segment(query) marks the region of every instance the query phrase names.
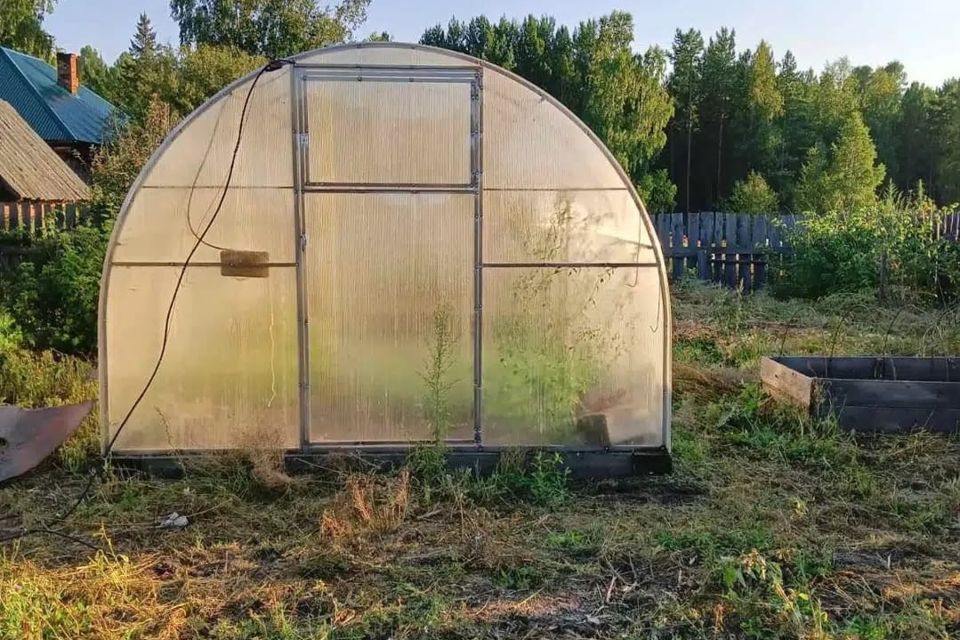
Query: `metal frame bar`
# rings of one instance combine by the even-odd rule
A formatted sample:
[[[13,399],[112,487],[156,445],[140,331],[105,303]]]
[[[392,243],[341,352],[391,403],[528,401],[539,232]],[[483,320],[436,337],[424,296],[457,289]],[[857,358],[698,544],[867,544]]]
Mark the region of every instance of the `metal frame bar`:
[[[431,67],[400,67],[378,66],[366,67],[362,65],[347,67],[336,66],[320,67],[335,71],[340,70],[345,74],[331,73],[311,73],[312,66],[300,65],[299,97],[302,121],[301,133],[309,140],[310,126],[307,85],[311,82],[374,81],[402,84],[409,83],[455,83],[476,85],[479,67],[461,68]],[[434,191],[444,193],[472,192],[477,185],[471,183],[368,183],[317,181],[312,180],[309,146],[308,142],[301,163],[304,168],[302,188],[307,191],[324,191],[336,193],[366,193],[415,191],[419,192]]]
[[[303,190],[307,192],[330,193],[460,193],[473,194],[477,188],[473,185],[465,184],[422,184],[400,183],[306,183]]]
[[[480,266],[484,268],[496,269],[503,268],[542,268],[565,269],[598,268],[655,268],[660,266],[656,263],[618,262],[605,263],[601,262],[593,263],[540,262],[521,262],[499,263],[484,263]]]
[[[664,447],[648,445],[615,445],[600,447],[579,445],[520,444],[514,445],[492,444],[477,445],[472,439],[452,439],[444,442],[449,451],[463,454],[502,453],[529,450],[548,452],[564,452],[574,454],[618,453],[623,454],[638,452],[656,453],[662,451]],[[414,439],[416,440],[352,441],[334,441],[312,444],[304,449],[293,448],[282,451],[287,455],[296,455],[302,453],[344,453],[357,452],[409,454],[411,447],[420,444],[431,444],[435,441],[428,439]],[[139,457],[160,457],[202,455],[219,452],[229,452],[235,449],[196,449],[184,448],[171,450],[167,449],[148,449],[138,450],[135,454],[127,453]],[[119,453],[117,457],[127,457]]]
[[[482,129],[483,125],[482,104],[482,72],[480,67],[456,70],[457,82],[470,83],[470,170],[471,182],[467,184],[367,183],[309,182],[309,123],[307,82],[328,82],[331,78],[295,68],[293,84],[295,93],[292,102],[299,108],[298,123],[299,129],[295,134],[298,173],[296,177],[297,199],[303,216],[305,212],[305,195],[315,193],[407,193],[446,193],[472,195],[474,199],[475,244],[474,249],[474,307],[473,332],[475,337],[474,372],[474,438],[468,442],[479,445],[481,441],[481,385],[480,350],[482,346],[482,320],[480,313],[482,302]],[[307,368],[301,403],[309,408],[301,411],[301,446],[304,451],[328,447],[339,443],[312,442],[310,433],[309,356],[309,335],[308,302],[304,292],[302,302],[304,319],[301,364]],[[404,83],[408,78],[399,74],[389,74],[381,80]],[[366,77],[368,68],[361,66],[350,69]],[[424,73],[446,73],[449,69],[440,67]],[[307,258],[304,250],[297,256],[304,262]],[[366,446],[361,442],[349,442],[349,446]],[[309,286],[305,279],[299,286],[304,290]],[[304,216],[301,223],[306,234],[306,220]],[[411,441],[406,444],[407,448],[418,443]]]
[[[564,188],[550,187],[488,187],[484,191],[491,192],[514,192],[518,193],[533,192],[555,193],[592,192],[630,192],[626,187],[568,187]]]
[[[308,304],[305,269],[305,260],[308,241],[306,225],[304,195],[304,168],[301,161],[306,153],[302,147],[308,140],[305,135],[303,107],[298,90],[302,87],[301,72],[295,64],[291,74],[291,120],[292,126],[291,147],[293,156],[295,219],[296,270],[298,334],[299,439],[301,449],[305,450],[309,444],[311,417],[310,388],[310,364]]]
[[[437,77],[407,75],[403,77],[397,76],[372,76],[352,75],[326,74],[312,74],[304,78],[308,81],[343,82],[388,82],[411,83],[439,84],[454,83],[464,83],[465,81],[456,77],[441,78]]]
[[[185,263],[173,261],[115,261],[110,264],[116,267],[183,267]],[[289,268],[298,266],[298,262],[269,262],[267,263],[258,263],[252,266],[261,267]],[[189,268],[197,267],[216,268],[220,268],[225,265],[220,262],[197,262],[191,261],[188,265]]]
[[[141,191],[162,190],[183,190],[188,189],[193,191],[208,190],[215,190],[219,192],[223,189],[223,185],[207,185],[199,184],[188,186],[190,187],[171,185],[146,185],[140,188]],[[254,190],[265,191],[290,191],[291,186],[279,186],[275,185],[259,186],[237,185],[231,185],[228,191],[250,191]]]
[[[297,67],[309,71],[317,70],[326,71],[336,70],[371,73],[384,72],[390,73],[429,72],[435,72],[439,74],[452,73],[474,73],[483,65],[475,59],[472,64],[456,65],[406,65],[362,64],[320,63],[316,62],[306,63],[298,62]],[[350,45],[329,47],[328,49],[332,50],[337,49],[350,48]],[[415,46],[411,48],[430,49],[436,49],[424,46]],[[304,56],[314,52],[306,52]],[[451,53],[445,50],[444,53]]]
[[[570,470],[573,477],[582,479],[593,478],[630,477],[645,474],[663,474],[672,471],[672,460],[666,448],[634,447],[618,450],[581,450],[566,448],[550,448],[537,446],[520,448],[529,456],[536,451],[554,451],[562,457],[563,464]],[[289,452],[284,456],[285,466],[292,471],[308,471],[320,468],[333,456],[342,462],[346,456],[379,465],[392,466],[406,464],[410,450],[408,446],[358,449],[354,447],[331,448],[321,451]],[[144,453],[116,458],[115,463],[144,470],[166,477],[179,477],[184,473],[185,465],[192,458],[204,459],[210,455],[209,450],[197,453],[183,452],[173,455],[168,452],[157,455]],[[495,471],[503,453],[518,448],[498,447],[464,449],[455,447],[447,450],[447,467],[467,469],[478,475],[487,475]]]
[[[483,69],[477,69],[475,83],[471,92],[472,125],[473,181],[476,187],[474,233],[474,318],[473,322],[474,352],[474,440],[478,447],[483,445],[483,268],[483,109]]]

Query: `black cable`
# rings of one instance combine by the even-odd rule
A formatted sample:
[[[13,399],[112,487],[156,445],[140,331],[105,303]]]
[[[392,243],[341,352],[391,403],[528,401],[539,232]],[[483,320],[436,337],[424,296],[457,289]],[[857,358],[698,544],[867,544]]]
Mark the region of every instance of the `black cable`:
[[[252,95],[261,77],[266,73],[278,70],[288,64],[294,64],[291,60],[281,59],[272,61],[259,70],[252,82],[245,97],[238,125],[236,142],[233,150],[228,172],[218,203],[209,221],[198,236],[194,234],[197,239],[182,265],[166,312],[161,348],[152,372],[143,388],[118,426],[116,431],[104,450],[104,462],[109,460],[114,446],[121,433],[152,386],[158,374],[166,354],[173,311],[188,267],[220,213],[229,191],[242,141],[246,117]],[[78,538],[55,530],[46,525],[43,529],[26,529],[0,539],[0,544],[20,539],[32,534],[47,534],[69,539],[95,550],[100,548]],[[91,473],[89,480],[73,506],[57,519],[56,523],[62,523],[76,511],[83,502],[88,497],[97,473]]]
[[[94,551],[102,551],[101,547],[86,541],[81,538],[52,529],[48,528],[38,529],[24,529],[12,535],[0,538],[0,544],[24,538],[30,535],[36,535],[43,534],[56,536],[76,543],[86,547]]]
[[[73,514],[79,507],[88,495],[94,481],[97,478],[98,474],[94,469],[90,474],[86,485],[72,506],[57,519],[58,521],[63,522]]]
[[[202,172],[208,159],[218,132],[219,132],[226,106],[222,105],[218,112],[213,131],[202,159],[197,169],[191,188],[185,212],[185,217],[189,231],[193,237],[204,245],[219,251],[227,250],[227,248],[216,245],[202,239],[194,226],[191,214],[195,193]],[[214,207],[212,200],[200,220],[201,224],[206,217]]]

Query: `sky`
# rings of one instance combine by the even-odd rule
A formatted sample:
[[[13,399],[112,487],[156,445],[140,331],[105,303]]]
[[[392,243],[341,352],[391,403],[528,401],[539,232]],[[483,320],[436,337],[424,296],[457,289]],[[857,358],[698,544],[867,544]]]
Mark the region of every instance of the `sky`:
[[[761,38],[770,42],[778,59],[787,48],[793,51],[801,67],[819,70],[828,62],[846,55],[854,65],[878,66],[895,59],[904,63],[909,79],[937,86],[948,78],[960,76],[960,3],[956,0],[730,0],[621,0],[617,2],[572,0],[372,0],[367,22],[356,36],[385,30],[397,41],[417,41],[425,28],[439,23],[446,24],[452,16],[467,19],[481,13],[493,18],[548,14],[573,28],[580,21],[616,10],[630,11],[635,21],[635,48],[641,50],[654,43],[668,48],[676,28],[698,28],[706,38],[724,25],[736,29],[738,48],[753,48]],[[127,48],[139,14],[145,11],[154,23],[161,41],[178,44],[178,28],[169,15],[169,0],[59,0],[56,9],[44,24],[62,50],[77,51],[86,44],[94,45],[109,62]],[[335,0],[321,0],[321,4],[332,4]]]

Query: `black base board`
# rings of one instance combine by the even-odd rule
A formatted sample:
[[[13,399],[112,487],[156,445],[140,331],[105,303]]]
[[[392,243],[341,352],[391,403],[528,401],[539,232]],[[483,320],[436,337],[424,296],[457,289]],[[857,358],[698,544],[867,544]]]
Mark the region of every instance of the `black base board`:
[[[524,449],[528,465],[539,451],[548,456],[559,455],[562,462],[570,471],[571,477],[581,479],[621,478],[672,473],[672,457],[666,449],[642,449],[627,451],[569,451]],[[380,467],[394,467],[406,463],[410,450],[369,451],[357,450],[348,452],[343,450],[289,453],[285,455],[285,466],[288,471],[296,473],[322,472],[326,470],[350,468],[352,460],[359,468]],[[172,455],[115,455],[111,461],[117,466],[146,472],[159,477],[180,478],[193,462],[200,466],[203,459],[215,454],[207,452]],[[446,452],[448,469],[468,469],[480,475],[488,475],[494,471],[505,451],[453,451]]]

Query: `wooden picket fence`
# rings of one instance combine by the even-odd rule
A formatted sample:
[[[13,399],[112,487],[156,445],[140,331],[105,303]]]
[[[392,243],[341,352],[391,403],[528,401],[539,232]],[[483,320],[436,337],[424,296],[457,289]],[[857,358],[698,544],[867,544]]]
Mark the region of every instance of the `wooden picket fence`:
[[[791,251],[787,239],[788,233],[796,227],[798,217],[792,214],[779,216],[705,212],[685,214],[681,213],[654,215],[653,221],[671,277],[675,281],[690,273],[695,273],[698,279],[719,283],[732,288],[741,288],[747,292],[764,287],[770,262]]]
[[[0,203],[0,233],[8,233],[22,231],[32,235],[38,235],[43,229],[53,227],[64,229],[74,228],[89,215],[87,206],[82,203],[70,203],[64,204],[20,202],[14,203]],[[14,270],[21,261],[28,258],[34,251],[33,247],[25,246],[21,241],[14,239],[9,242],[0,242],[0,271]]]
[[[87,214],[87,207],[82,203],[71,203],[63,204],[32,202],[17,202],[15,203],[0,203],[0,231],[8,232],[23,229],[31,233],[35,233],[43,229],[45,225],[52,224],[60,228],[71,228],[77,225]]]

